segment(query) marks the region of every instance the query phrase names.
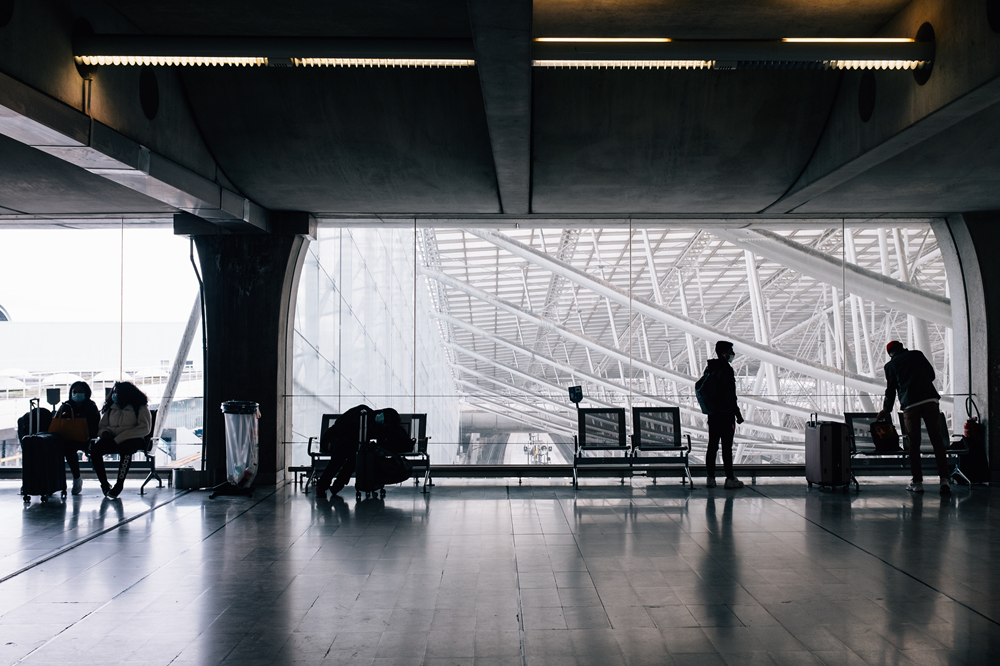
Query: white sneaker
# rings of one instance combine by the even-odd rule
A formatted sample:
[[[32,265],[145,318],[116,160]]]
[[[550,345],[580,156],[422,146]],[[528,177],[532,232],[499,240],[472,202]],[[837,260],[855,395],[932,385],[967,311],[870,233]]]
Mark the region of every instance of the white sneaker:
[[[923,486],[921,482],[911,481],[911,483],[906,486],[906,490],[911,492],[920,493],[924,492]]]
[[[81,495],[83,487],[83,482],[82,478],[73,478],[72,489],[72,495]]]
[[[744,486],[743,482],[735,478],[727,479],[724,485],[724,489],[736,489],[743,488]]]

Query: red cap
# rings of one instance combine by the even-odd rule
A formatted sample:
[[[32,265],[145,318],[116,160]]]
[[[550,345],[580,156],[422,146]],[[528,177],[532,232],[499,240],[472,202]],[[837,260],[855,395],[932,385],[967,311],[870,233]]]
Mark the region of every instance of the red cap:
[[[886,352],[890,355],[896,351],[904,348],[901,342],[897,340],[891,340],[886,346]]]

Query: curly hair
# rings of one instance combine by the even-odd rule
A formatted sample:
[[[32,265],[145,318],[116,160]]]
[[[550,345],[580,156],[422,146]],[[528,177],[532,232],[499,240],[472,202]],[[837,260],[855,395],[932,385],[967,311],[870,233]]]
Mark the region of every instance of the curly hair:
[[[148,398],[140,389],[130,382],[123,381],[115,383],[112,389],[108,394],[102,409],[102,413],[107,412],[114,403],[111,396],[117,394],[119,399],[118,403],[121,409],[131,405],[137,413],[140,408],[148,404]]]

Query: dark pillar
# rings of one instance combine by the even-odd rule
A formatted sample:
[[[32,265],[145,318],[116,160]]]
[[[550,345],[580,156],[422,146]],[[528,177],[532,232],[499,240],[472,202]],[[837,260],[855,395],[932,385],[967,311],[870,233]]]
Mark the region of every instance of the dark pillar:
[[[204,288],[205,327],[207,338],[204,380],[204,438],[209,481],[214,484],[225,480],[225,432],[220,406],[226,400],[256,401],[260,406],[261,417],[259,423],[260,461],[256,484],[271,485],[282,479],[286,465],[285,443],[289,440],[290,420],[286,420],[285,396],[289,394],[292,328],[298,277],[311,233],[280,233],[241,235],[221,233],[216,228],[206,227],[193,231],[200,224],[187,216],[176,216],[174,232],[193,235],[197,250]]]
[[[968,323],[968,371],[971,390],[981,411],[986,429],[987,447],[993,480],[1000,483],[1000,418],[993,419],[991,406],[1000,406],[1000,273],[993,261],[993,248],[1000,247],[1000,212],[970,213],[948,217],[948,223],[961,266],[965,290],[965,305]],[[964,416],[964,409],[956,408],[956,415]],[[956,365],[962,360],[956,352]],[[952,293],[953,304],[959,294]],[[961,396],[956,396],[956,402],[960,402]]]

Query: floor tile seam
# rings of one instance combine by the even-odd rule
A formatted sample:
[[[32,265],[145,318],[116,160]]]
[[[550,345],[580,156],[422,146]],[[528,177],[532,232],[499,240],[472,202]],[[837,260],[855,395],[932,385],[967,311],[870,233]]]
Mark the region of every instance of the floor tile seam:
[[[519,576],[519,570],[517,560],[517,549],[515,541],[514,518],[514,510],[510,493],[509,485],[506,492],[507,496],[507,507],[511,525],[510,542],[513,550],[515,591],[517,604],[517,614],[519,634],[519,641],[520,657],[522,666],[527,666],[527,658],[526,639],[524,623],[524,611],[521,598],[521,590]]]
[[[75,540],[42,557],[32,561],[19,569],[0,578],[0,584],[32,569],[89,542],[115,530],[137,519],[147,515],[162,507],[172,503],[192,491],[186,490],[165,501],[127,518],[121,520],[115,524],[91,534]]]
[[[779,506],[805,520],[823,531],[881,562],[896,571],[972,612],[993,624],[1000,626],[1000,622],[971,606],[938,589],[929,583],[890,562],[808,517],[791,508],[778,502],[774,502]],[[755,487],[748,488],[764,498],[774,501]]]

